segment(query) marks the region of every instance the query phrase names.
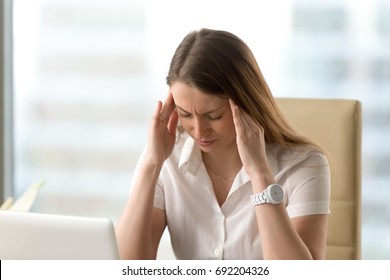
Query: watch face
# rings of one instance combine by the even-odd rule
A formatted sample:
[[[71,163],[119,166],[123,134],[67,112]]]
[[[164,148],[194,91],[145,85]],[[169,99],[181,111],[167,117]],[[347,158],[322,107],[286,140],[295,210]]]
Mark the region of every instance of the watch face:
[[[284,191],[280,185],[274,184],[275,185],[271,185],[271,187],[269,191],[269,198],[271,199],[272,203],[276,204],[282,202],[284,198]]]

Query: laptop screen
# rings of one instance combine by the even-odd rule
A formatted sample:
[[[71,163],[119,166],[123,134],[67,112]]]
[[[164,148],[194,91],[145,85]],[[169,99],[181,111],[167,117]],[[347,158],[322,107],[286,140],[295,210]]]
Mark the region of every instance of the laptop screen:
[[[109,219],[68,216],[8,211],[0,211],[0,259],[7,260],[23,259],[28,260],[32,259],[49,260],[53,259],[60,260],[80,260],[84,259],[95,260],[110,260],[119,258],[113,223]]]

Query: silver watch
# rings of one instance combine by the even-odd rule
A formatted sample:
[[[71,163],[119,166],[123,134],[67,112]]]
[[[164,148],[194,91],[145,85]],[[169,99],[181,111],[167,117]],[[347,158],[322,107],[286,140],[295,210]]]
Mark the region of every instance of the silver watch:
[[[276,184],[271,184],[263,191],[259,193],[251,195],[250,197],[253,205],[255,206],[261,204],[267,203],[272,204],[278,204],[282,202],[284,198],[285,194],[283,189],[280,185]]]

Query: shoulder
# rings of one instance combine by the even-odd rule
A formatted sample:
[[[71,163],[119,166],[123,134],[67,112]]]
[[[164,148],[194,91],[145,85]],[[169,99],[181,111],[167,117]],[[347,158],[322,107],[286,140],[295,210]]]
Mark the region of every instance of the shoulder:
[[[327,157],[323,152],[316,148],[307,146],[288,148],[275,144],[269,144],[267,147],[267,158],[272,171],[276,179],[278,180],[287,176],[290,177],[296,174],[301,179],[306,176],[307,178],[315,176],[321,176],[325,175],[328,177],[330,173],[330,169]]]
[[[267,153],[268,157],[278,162],[278,165],[287,166],[294,166],[298,165],[305,166],[328,166],[329,164],[327,157],[324,152],[315,147],[309,146],[301,146],[289,148],[283,147],[277,144],[269,144],[267,148]]]

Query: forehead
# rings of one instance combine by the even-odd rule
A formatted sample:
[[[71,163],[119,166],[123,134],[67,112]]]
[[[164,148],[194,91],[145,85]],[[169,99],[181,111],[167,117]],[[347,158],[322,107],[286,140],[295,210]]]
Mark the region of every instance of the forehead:
[[[229,104],[227,98],[222,98],[221,96],[209,94],[202,91],[196,88],[181,82],[176,82],[171,85],[170,90],[176,105],[181,108],[187,111],[189,110],[194,111],[202,112],[207,111],[214,110],[218,108],[224,107]]]

